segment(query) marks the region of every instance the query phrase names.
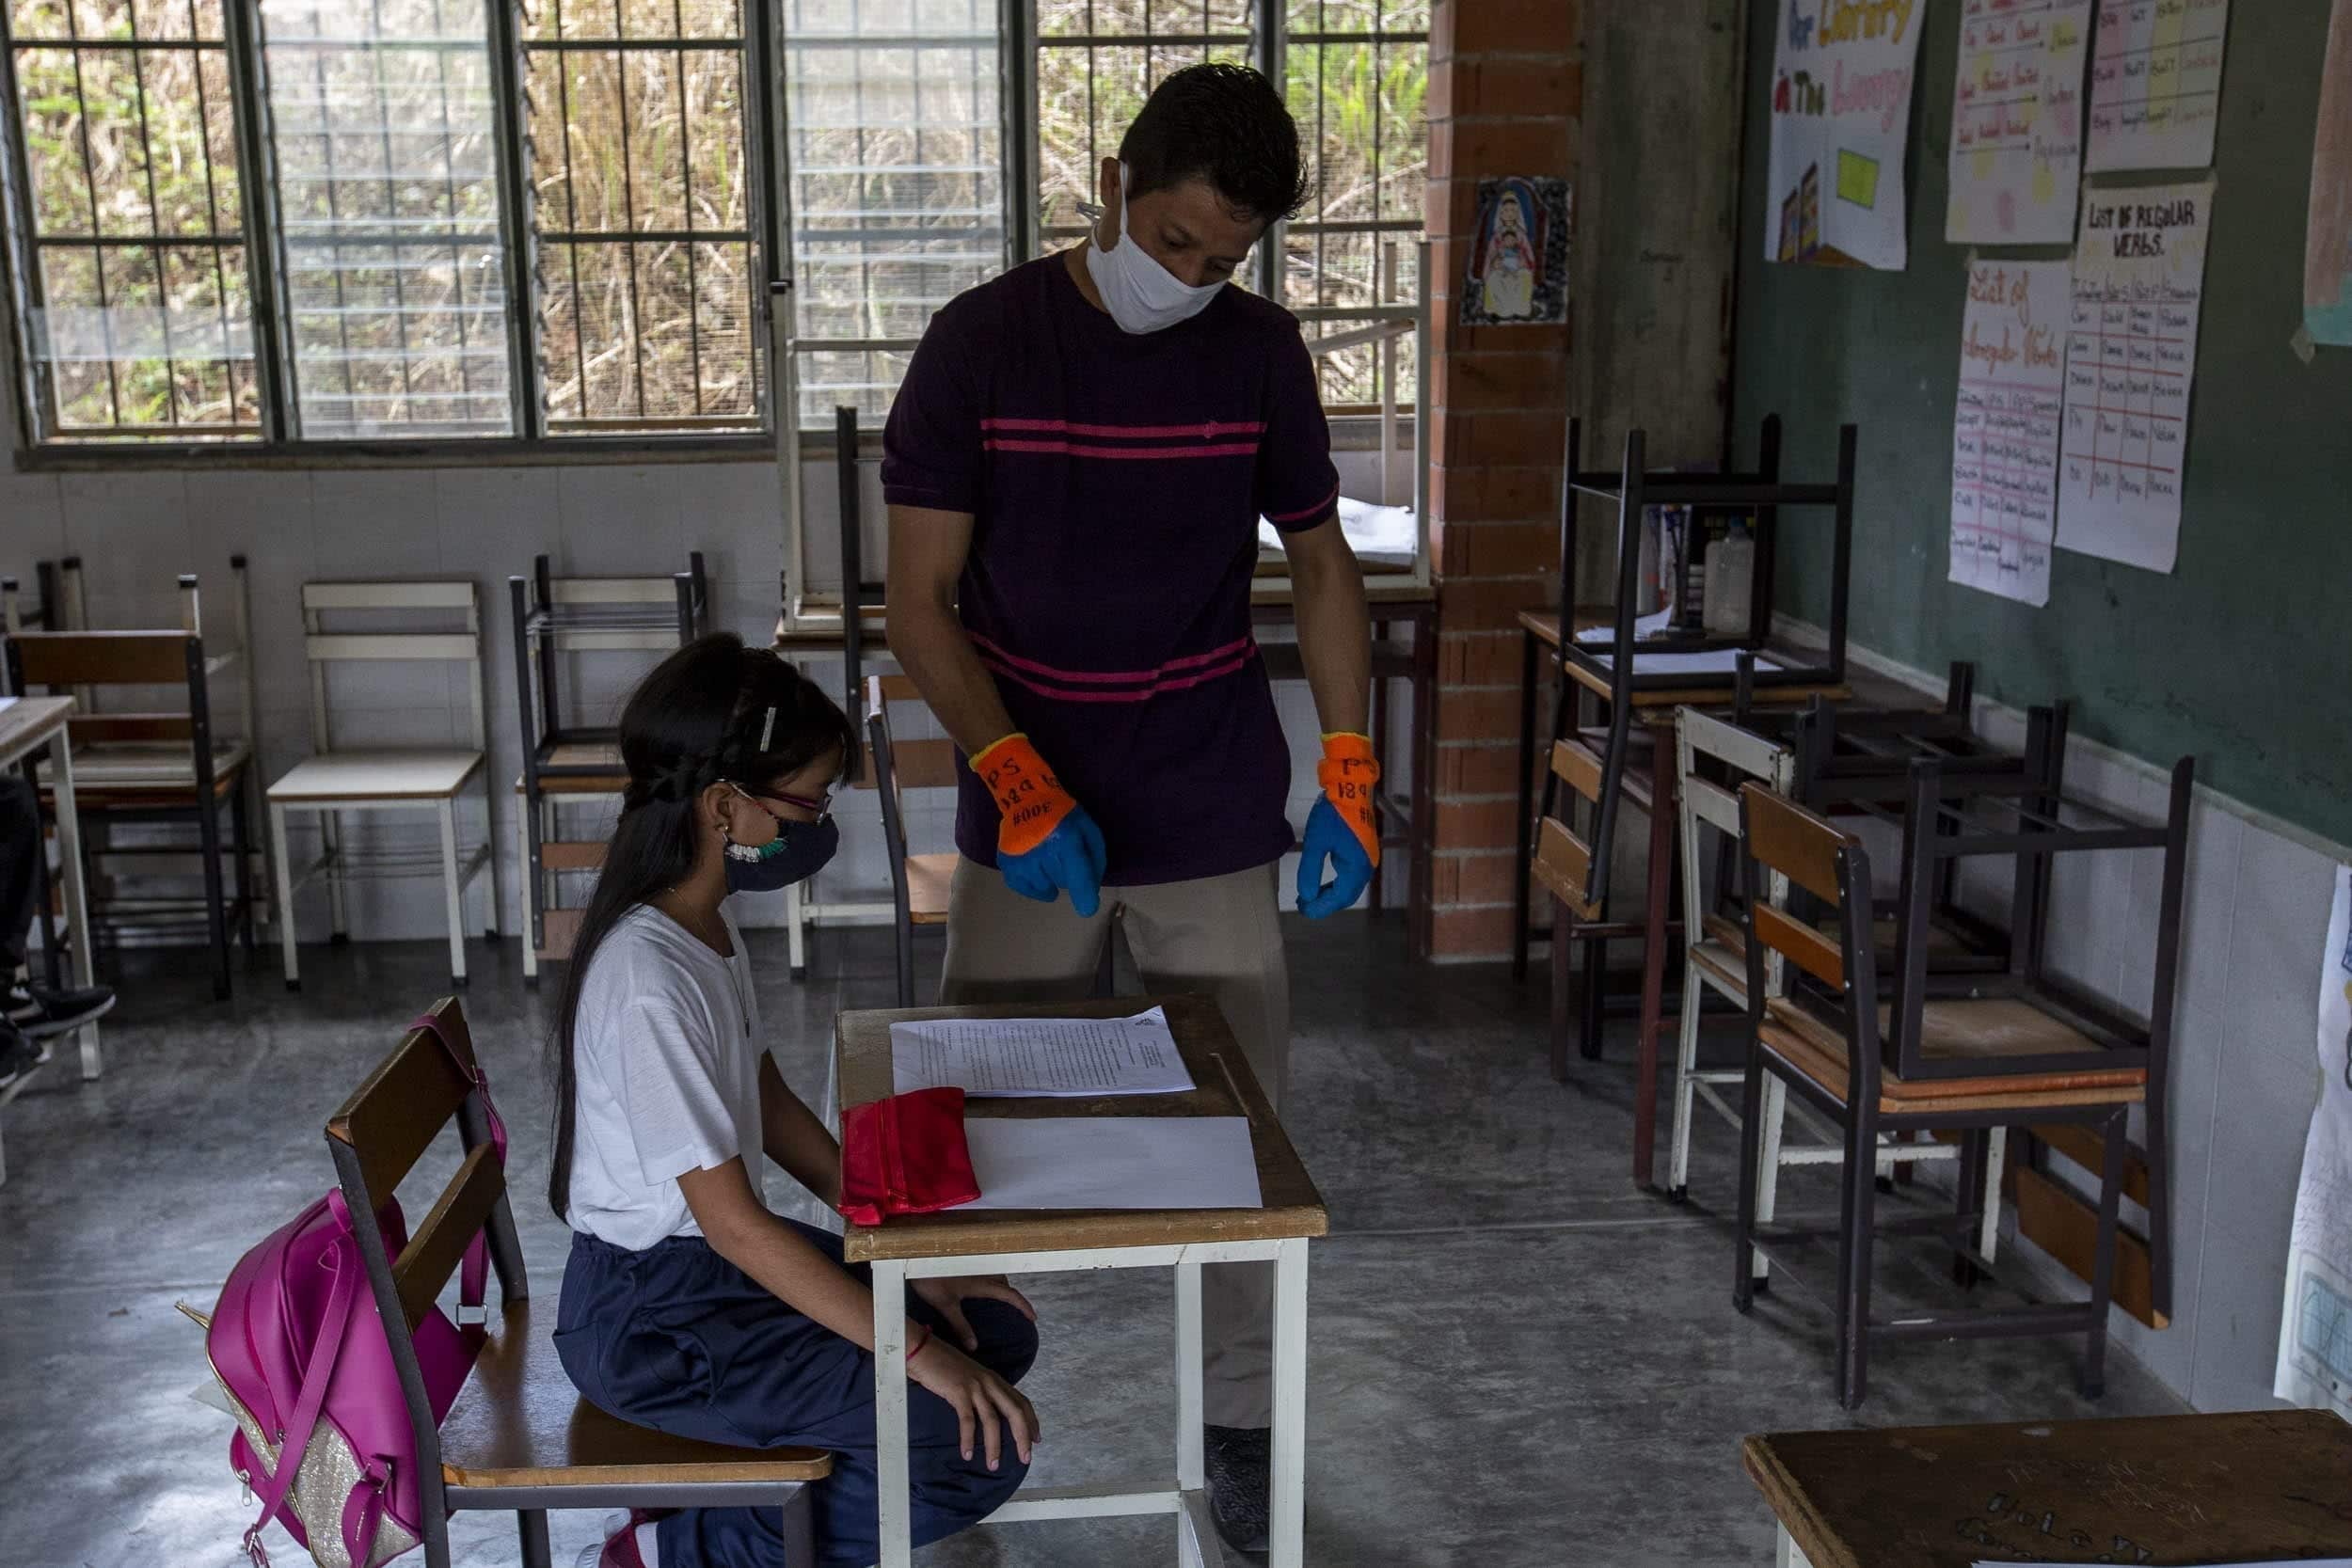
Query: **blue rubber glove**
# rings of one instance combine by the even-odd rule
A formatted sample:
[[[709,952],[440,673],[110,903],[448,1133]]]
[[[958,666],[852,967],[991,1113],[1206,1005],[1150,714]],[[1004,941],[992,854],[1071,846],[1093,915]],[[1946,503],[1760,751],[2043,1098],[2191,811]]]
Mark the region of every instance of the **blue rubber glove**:
[[[1041,845],[1022,854],[1008,854],[1000,848],[996,863],[1008,886],[1022,896],[1051,904],[1064,889],[1069,893],[1073,909],[1080,917],[1091,917],[1099,911],[1099,891],[1105,862],[1104,841],[1100,830],[1083,807],[1073,806]]]
[[[1296,880],[1298,910],[1310,919],[1320,919],[1351,907],[1364,893],[1375,869],[1357,832],[1327,798],[1318,798],[1308,818]],[[1334,879],[1326,884],[1322,876],[1327,860]]]

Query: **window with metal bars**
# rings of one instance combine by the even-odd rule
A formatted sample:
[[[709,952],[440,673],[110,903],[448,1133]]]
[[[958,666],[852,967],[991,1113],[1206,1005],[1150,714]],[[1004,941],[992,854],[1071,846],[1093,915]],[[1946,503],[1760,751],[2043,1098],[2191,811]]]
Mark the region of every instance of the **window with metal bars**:
[[[836,406],[852,405],[869,421],[884,416],[911,355],[932,313],[961,292],[1002,272],[1009,260],[1003,44],[997,0],[781,0],[794,296],[796,403],[803,428],[831,427]]]
[[[7,214],[26,404],[43,431],[82,439],[156,435],[229,442],[262,435],[243,170],[233,114],[236,71],[220,0],[16,0],[0,12],[7,47],[6,108]]]

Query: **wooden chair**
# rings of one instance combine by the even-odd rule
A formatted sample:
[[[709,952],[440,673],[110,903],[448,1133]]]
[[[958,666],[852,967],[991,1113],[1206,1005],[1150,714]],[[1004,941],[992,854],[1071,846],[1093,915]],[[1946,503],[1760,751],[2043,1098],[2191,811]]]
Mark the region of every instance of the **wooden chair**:
[[[673,1437],[619,1420],[579,1398],[552,1347],[553,1304],[534,1312],[473,1047],[461,1006],[451,997],[431,1010],[450,1049],[422,1028],[411,1029],[329,1119],[326,1135],[404,1393],[418,1450],[426,1568],[449,1568],[448,1513],[459,1511],[514,1511],[526,1568],[550,1568],[546,1511],[559,1508],[783,1506],[789,1563],[814,1563],[807,1486],[830,1475],[832,1458],[821,1450],[735,1449]],[[471,1374],[437,1428],[427,1400],[411,1336],[457,1269],[474,1236],[485,1231],[499,1291]],[[453,1176],[397,1259],[389,1255],[376,1215],[422,1156],[454,1122],[464,1155]]]
[[[1868,858],[1861,843],[1807,809],[1752,782],[1740,789],[1750,1035],[1741,1104],[1742,1137],[1734,1304],[1744,1314],[1752,1307],[1758,1254],[1786,1270],[1786,1243],[1833,1238],[1839,1244],[1837,1397],[1850,1409],[1864,1401],[1869,1346],[1882,1339],[2084,1333],[2089,1339],[2080,1386],[2090,1398],[2101,1392],[2130,1107],[2147,1098],[2154,1057],[2147,1036],[2035,983],[1996,989],[1969,976],[1967,995],[1930,998],[1924,935],[1930,889],[1922,871],[1960,837],[1936,831],[1946,809],[1934,763],[1915,765],[1900,922],[1889,1002],[1881,1005]],[[1962,1142],[1954,1213],[1903,1221],[1888,1229],[1944,1235],[1969,1268],[1992,1275],[1994,1264],[1967,1242],[1981,1226],[1989,1131],[2041,1123],[2082,1127],[2100,1147],[2100,1188],[2088,1302],[1950,1312],[1909,1310],[1886,1321],[1870,1316],[1876,1148],[1880,1135],[1954,1132]],[[1833,1232],[1764,1227],[1757,1221],[1766,1080],[1774,1079],[1843,1132],[1841,1225]],[[1835,937],[1774,906],[1767,887],[1776,876],[1817,899],[1836,919]],[[1773,992],[1765,965],[1775,954],[1807,977]],[[2176,796],[2185,818],[2188,763],[2176,769]],[[2061,829],[2048,838],[2050,848],[2126,846],[2059,843]],[[2177,916],[2160,942],[2177,938]]]
[[[106,830],[114,824],[195,823],[204,895],[194,911],[200,914],[214,958],[214,994],[220,1001],[230,995],[230,926],[237,923],[248,952],[253,944],[254,895],[246,780],[254,751],[249,737],[219,735],[213,708],[212,682],[244,655],[207,650],[196,577],[180,578],[183,626],[178,630],[15,632],[8,640],[10,687],[21,692],[36,688],[76,695],[82,706],[69,724],[78,812],[92,831],[91,855],[150,856],[173,870],[182,852],[151,847],[118,850],[104,841]],[[164,935],[178,927],[192,908],[185,898],[112,896],[95,916],[118,932],[133,921]],[[176,689],[184,693],[184,705],[170,711],[100,712],[93,698],[100,689]],[[237,875],[231,895],[219,817],[228,809]]]
[[[518,836],[518,867],[529,916],[523,942],[526,985],[536,987],[540,962],[567,958],[584,911],[557,906],[558,879],[566,873],[595,872],[602,866],[607,846],[602,838],[562,838],[562,810],[607,805],[628,784],[613,725],[570,723],[562,696],[561,654],[624,651],[672,652],[710,629],[709,584],[701,552],[691,552],[687,570],[664,578],[554,577],[547,555],[536,556],[531,576],[508,578],[524,768],[515,788],[522,803],[523,831]]]
[[[327,883],[333,941],[346,940],[346,881],[355,877],[439,877],[444,883],[453,983],[466,986],[464,898],[467,886],[485,870],[491,871],[491,916],[485,935],[495,936],[501,923],[495,871],[496,812],[488,770],[479,591],[472,581],[312,581],[301,589],[306,655],[310,673],[312,756],[272,784],[266,792],[277,878],[278,924],[287,990],[300,990],[293,899],[298,889],[323,874]],[[328,674],[330,665],[384,662],[464,664],[470,694],[469,744],[463,747],[339,748],[334,743]],[[422,811],[437,816],[439,852],[392,849],[358,853],[344,843],[344,814],[404,814]],[[316,813],[322,836],[322,854],[297,874],[292,865],[286,832],[291,811]],[[485,811],[485,841],[460,853],[455,803],[478,779]],[[381,629],[383,613],[437,611],[444,629]],[[328,631],[328,614],[371,616],[364,626]],[[453,618],[463,620],[460,631],[444,628]]]
[[[921,702],[914,683],[905,675],[872,675],[866,678],[865,705],[869,757],[856,786],[874,789],[878,796],[892,881],[898,1006],[914,1006],[913,937],[916,927],[944,927],[947,916],[950,881],[959,857],[955,851],[914,853],[910,849],[903,797],[905,788],[951,787],[956,784],[953,742],[941,737],[894,741],[888,718],[891,703]]]

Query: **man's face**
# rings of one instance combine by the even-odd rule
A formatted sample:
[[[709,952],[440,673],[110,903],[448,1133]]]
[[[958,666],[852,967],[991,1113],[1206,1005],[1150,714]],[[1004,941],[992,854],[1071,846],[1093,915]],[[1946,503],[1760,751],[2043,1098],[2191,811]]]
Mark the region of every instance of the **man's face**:
[[[1235,214],[1206,180],[1193,177],[1170,188],[1133,198],[1126,206],[1136,243],[1182,282],[1196,287],[1229,281],[1267,226],[1263,220]],[[1119,160],[1106,157],[1102,164],[1100,199],[1106,212],[1097,225],[1097,240],[1107,249],[1118,240],[1121,192]]]

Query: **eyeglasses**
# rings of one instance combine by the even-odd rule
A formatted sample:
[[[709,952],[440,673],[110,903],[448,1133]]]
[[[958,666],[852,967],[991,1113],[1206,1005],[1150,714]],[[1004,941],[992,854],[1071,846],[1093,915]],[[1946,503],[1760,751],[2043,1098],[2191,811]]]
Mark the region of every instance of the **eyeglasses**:
[[[834,793],[830,790],[818,798],[812,799],[779,791],[770,795],[755,794],[730,781],[728,787],[756,804],[780,803],[811,813],[820,819],[829,815]]]

